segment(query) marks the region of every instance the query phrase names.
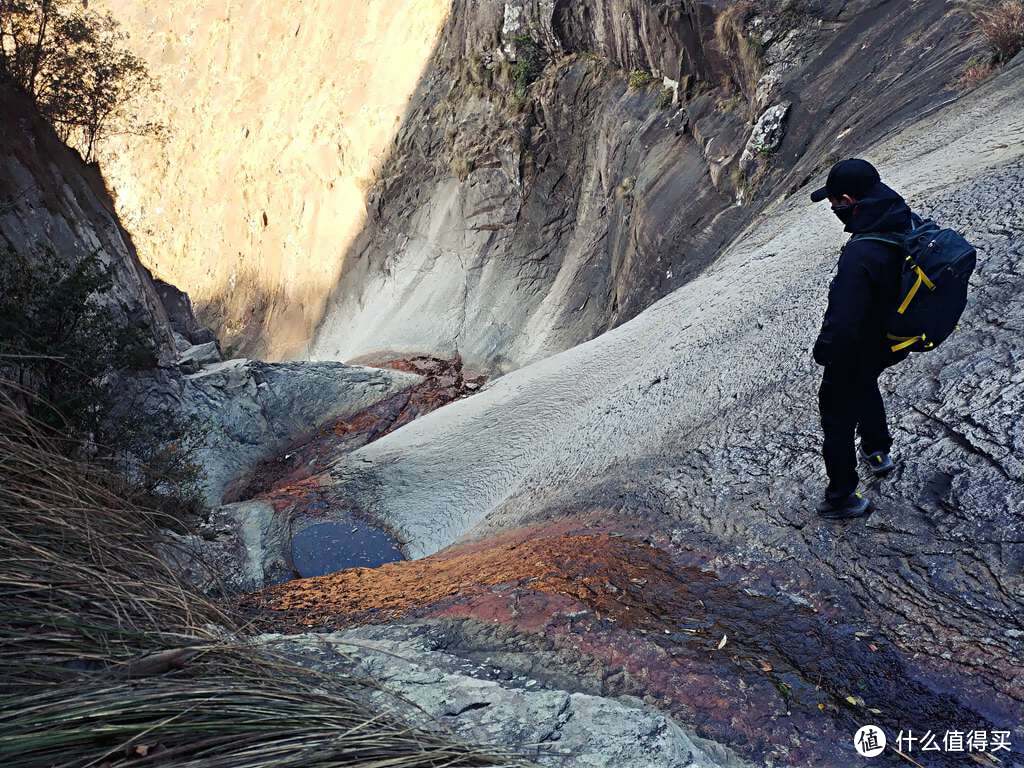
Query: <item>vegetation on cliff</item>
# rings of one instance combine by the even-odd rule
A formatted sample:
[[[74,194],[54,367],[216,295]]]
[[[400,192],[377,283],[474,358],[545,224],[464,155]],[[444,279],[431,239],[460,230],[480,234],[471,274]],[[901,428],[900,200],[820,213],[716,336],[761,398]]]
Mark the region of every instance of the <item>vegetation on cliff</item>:
[[[150,504],[166,508],[200,510],[202,471],[196,455],[206,438],[204,426],[165,408],[148,407],[142,395],[132,395],[124,380],[156,364],[154,344],[146,326],[117,321],[103,300],[115,284],[110,270],[95,253],[75,263],[51,251],[36,260],[8,248],[0,257],[0,391],[12,392],[27,415],[60,436],[60,448],[66,456],[87,455],[111,468],[122,480],[123,490]]]
[[[132,109],[133,102],[153,91],[155,86],[143,61],[124,47],[125,36],[113,16],[88,9],[88,4],[70,0],[0,0],[0,80],[9,80],[33,97],[40,112],[53,126],[62,140],[79,150],[87,161],[93,160],[97,145],[109,136],[127,133],[150,134],[160,130],[157,125],[140,120]]]
[[[986,46],[986,54],[971,61],[965,70],[960,80],[961,87],[969,88],[979,85],[1012,59],[1024,48],[1024,0],[965,0],[964,5],[974,22],[976,29]]]

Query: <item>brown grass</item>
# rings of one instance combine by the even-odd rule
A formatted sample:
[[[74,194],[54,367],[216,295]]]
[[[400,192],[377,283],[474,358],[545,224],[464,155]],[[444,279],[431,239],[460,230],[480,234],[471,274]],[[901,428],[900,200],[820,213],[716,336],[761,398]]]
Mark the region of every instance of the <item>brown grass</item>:
[[[0,614],[0,764],[6,768],[149,768],[327,768],[339,765],[414,768],[523,765],[513,757],[456,743],[441,734],[413,730],[360,704],[356,694],[373,684],[337,676],[328,678],[271,654],[245,638],[232,618],[182,584],[154,551],[167,518],[122,499],[103,472],[56,451],[58,437],[26,419],[0,384]]]
[[[989,46],[996,64],[1006,63],[1016,56],[1024,47],[1024,0],[997,0],[997,2],[973,3],[970,11],[978,30]]]
[[[964,90],[970,90],[977,87],[992,76],[997,69],[996,65],[989,61],[976,61],[969,64],[960,76],[957,82],[958,87]]]

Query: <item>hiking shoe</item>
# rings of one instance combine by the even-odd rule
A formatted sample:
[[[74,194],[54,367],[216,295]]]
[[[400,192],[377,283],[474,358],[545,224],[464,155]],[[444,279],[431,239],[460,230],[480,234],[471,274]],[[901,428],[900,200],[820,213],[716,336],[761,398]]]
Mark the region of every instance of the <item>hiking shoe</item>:
[[[895,469],[896,465],[888,452],[880,451],[869,453],[860,447],[859,452],[861,456],[867,463],[873,475],[877,477],[887,475]]]
[[[817,512],[822,518],[841,520],[858,518],[868,515],[872,508],[872,503],[858,492],[850,494],[846,499],[839,501],[830,500],[826,498],[817,508]]]

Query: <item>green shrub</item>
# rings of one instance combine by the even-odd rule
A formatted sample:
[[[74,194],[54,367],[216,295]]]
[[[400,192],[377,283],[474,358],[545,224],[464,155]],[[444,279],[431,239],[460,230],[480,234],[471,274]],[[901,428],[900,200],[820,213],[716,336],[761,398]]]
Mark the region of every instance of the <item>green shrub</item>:
[[[101,300],[114,287],[111,273],[95,253],[73,263],[49,251],[42,258],[30,259],[9,249],[0,258],[0,382],[5,390],[18,393],[29,417],[62,436],[68,456],[87,453],[114,468],[138,497],[150,504],[200,512],[202,471],[195,457],[207,438],[204,428],[169,409],[143,401],[127,383],[135,373],[156,366],[155,347],[146,325],[120,321]]]
[[[524,98],[529,88],[541,75],[547,62],[547,56],[540,44],[532,38],[526,35],[520,35],[513,38],[516,50],[516,59],[512,69],[512,77],[515,95]]]
[[[667,87],[662,90],[658,98],[657,105],[658,109],[667,109],[673,105],[675,93],[673,89]]]
[[[643,69],[635,69],[630,72],[628,79],[628,85],[630,89],[641,89],[647,86],[654,81],[654,77],[651,72]]]

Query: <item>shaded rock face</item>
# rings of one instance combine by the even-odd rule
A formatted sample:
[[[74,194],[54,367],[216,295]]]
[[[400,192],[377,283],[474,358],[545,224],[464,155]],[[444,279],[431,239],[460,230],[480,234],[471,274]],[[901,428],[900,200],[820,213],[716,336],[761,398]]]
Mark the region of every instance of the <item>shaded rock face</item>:
[[[961,327],[940,349],[902,363],[883,379],[902,466],[890,479],[865,483],[878,508],[869,519],[841,525],[822,521],[812,512],[824,486],[815,395],[820,374],[809,355],[842,239],[828,206],[810,206],[805,194],[779,202],[704,273],[632,320],[592,341],[504,376],[473,398],[457,402],[339,460],[316,479],[325,505],[374,516],[402,537],[411,555],[429,555],[462,538],[492,546],[497,534],[532,523],[595,520],[662,552],[646,565],[673,574],[680,615],[689,599],[693,618],[723,632],[747,672],[722,670],[715,636],[693,657],[688,641],[649,645],[600,622],[621,617],[593,607],[617,594],[583,579],[579,595],[568,578],[560,595],[528,581],[544,572],[511,577],[520,591],[493,582],[463,601],[429,598],[411,612],[487,621],[517,631],[491,637],[504,648],[520,637],[523,649],[582,648],[600,660],[595,666],[659,697],[665,709],[761,763],[844,767],[852,763],[851,721],[875,720],[893,736],[902,728],[988,728],[1012,733],[1007,765],[1021,764],[1024,745],[1024,587],[1021,552],[1024,500],[1020,326],[1024,164],[1024,129],[1018,113],[1024,90],[1020,61],[986,86],[864,152],[917,211],[963,231],[979,247],[979,264]],[[555,642],[547,617],[565,633],[570,613],[585,609],[595,614],[580,634]],[[773,685],[758,659],[783,672],[776,706],[764,706]],[[552,673],[572,655],[567,650],[541,666]],[[753,594],[767,599],[757,607],[745,601]],[[301,581],[293,595],[317,588]],[[630,586],[607,579],[624,596]],[[313,612],[314,623],[332,619]]]
[[[134,383],[141,391],[141,401],[169,406],[209,427],[209,438],[199,457],[204,468],[207,503],[214,507],[224,500],[235,501],[250,497],[237,491],[250,483],[258,464],[333,421],[348,418],[417,384],[421,379],[413,374],[345,365],[341,363],[269,363],[239,359],[218,361],[212,343],[189,348],[180,358],[184,370],[198,369],[185,375],[179,370],[141,378]],[[203,349],[211,354],[210,360],[202,357]]]
[[[113,288],[102,297],[117,320],[124,324],[148,328],[161,362],[170,362],[176,356],[171,322],[161,301],[152,276],[140,262],[130,237],[120,224],[102,176],[94,166],[86,166],[77,153],[67,148],[38,114],[30,100],[7,85],[0,83],[0,257],[7,248],[29,259],[47,259],[51,252],[73,263],[96,252],[102,264],[111,269]]]
[[[155,280],[154,285],[157,293],[166,312],[173,332],[193,345],[202,345],[217,341],[219,349],[219,342],[213,331],[201,325],[196,317],[191,299],[188,294],[173,285],[162,280]]]
[[[279,506],[296,503],[293,490],[304,488],[303,481],[324,471],[338,456],[366,445],[396,430],[417,418],[456,400],[469,396],[481,388],[485,380],[464,370],[459,356],[448,360],[419,355],[419,357],[379,360],[374,363],[382,370],[375,373],[382,379],[387,379],[390,371],[403,372],[393,377],[407,385],[399,391],[382,393],[371,402],[359,400],[354,408],[350,402],[339,415],[331,408],[319,415],[320,427],[311,432],[308,428],[292,432],[292,442],[279,444],[276,451],[266,452],[259,465],[233,483],[227,494],[228,501],[264,496],[276,499]],[[306,411],[312,419],[318,412],[315,404]],[[312,363],[303,365],[303,371],[308,367],[337,365]],[[300,490],[298,498],[305,496]]]
[[[491,2],[455,2],[447,28],[370,197],[367,226],[354,244],[311,349],[314,356],[345,359],[383,349],[459,350],[470,364],[503,372],[580,343],[618,325],[701,272],[768,199],[801,183],[813,172],[949,98],[946,87],[971,49],[962,21],[946,4],[852,3],[766,4],[773,11],[740,19],[741,35],[761,50],[747,67],[738,51],[721,49],[714,29],[723,4],[670,3],[653,0],[589,0],[585,2]],[[758,138],[752,121],[770,109]],[[886,87],[863,88],[867,78]]]

